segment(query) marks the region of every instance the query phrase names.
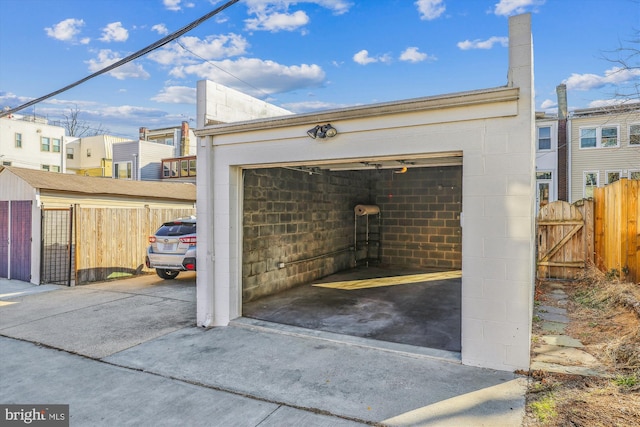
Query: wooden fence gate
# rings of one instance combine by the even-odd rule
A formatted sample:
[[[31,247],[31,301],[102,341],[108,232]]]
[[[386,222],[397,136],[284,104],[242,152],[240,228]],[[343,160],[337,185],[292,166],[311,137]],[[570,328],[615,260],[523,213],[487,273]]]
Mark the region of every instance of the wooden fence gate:
[[[585,268],[587,262],[593,262],[594,246],[594,204],[592,200],[582,200],[573,204],[562,201],[553,202],[541,208],[537,218],[537,277],[547,279],[574,279],[579,272]]]

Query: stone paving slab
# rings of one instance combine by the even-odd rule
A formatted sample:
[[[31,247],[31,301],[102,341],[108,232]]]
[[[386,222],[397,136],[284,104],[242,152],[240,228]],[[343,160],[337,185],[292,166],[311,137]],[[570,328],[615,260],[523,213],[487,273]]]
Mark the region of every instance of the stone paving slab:
[[[542,330],[546,332],[556,334],[560,334],[564,333],[567,323],[563,322],[544,321],[541,326]]]
[[[605,372],[592,368],[580,366],[569,366],[558,364],[545,362],[534,360],[530,365],[530,370],[540,370],[548,372],[552,372],[565,374],[586,376],[605,377],[610,377],[610,375]]]
[[[578,340],[570,337],[566,335],[546,335],[541,337],[541,339],[545,344],[559,346],[581,348],[585,346]]]
[[[599,363],[597,359],[588,353],[578,348],[544,344],[546,345],[535,346],[534,351],[536,353],[535,360],[544,362],[562,364],[586,366],[588,367],[597,366]]]
[[[567,312],[566,308],[552,306],[544,305],[539,305],[535,310],[536,312],[541,313],[545,312],[549,313],[560,314],[565,314],[565,316]]]
[[[538,316],[543,320],[549,322],[569,324],[569,318],[564,314],[555,313],[543,312],[538,312]]]

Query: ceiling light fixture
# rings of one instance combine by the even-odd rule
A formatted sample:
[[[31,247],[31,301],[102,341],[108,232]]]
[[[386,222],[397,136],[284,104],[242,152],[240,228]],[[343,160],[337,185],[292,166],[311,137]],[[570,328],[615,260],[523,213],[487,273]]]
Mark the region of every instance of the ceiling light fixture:
[[[313,139],[319,138],[332,137],[337,134],[337,130],[329,124],[324,125],[317,125],[313,128],[307,131],[307,135]]]

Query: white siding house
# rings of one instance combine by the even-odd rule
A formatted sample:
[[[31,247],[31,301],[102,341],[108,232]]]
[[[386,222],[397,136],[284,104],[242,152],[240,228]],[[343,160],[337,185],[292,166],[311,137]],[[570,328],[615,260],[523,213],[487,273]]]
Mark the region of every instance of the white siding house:
[[[0,118],[0,165],[61,172],[63,171],[63,159],[65,139],[65,131],[64,127],[52,125],[45,117],[15,115]]]
[[[161,144],[153,142],[139,140],[137,141],[120,142],[113,145],[113,169],[112,176],[116,179],[124,179],[142,181],[157,181],[161,179],[162,173],[162,159],[172,157],[174,152],[174,146]]]
[[[615,107],[595,108],[575,110],[569,119],[570,143],[570,203],[583,198],[592,197],[594,187],[604,186],[621,178],[640,179],[640,103]]]

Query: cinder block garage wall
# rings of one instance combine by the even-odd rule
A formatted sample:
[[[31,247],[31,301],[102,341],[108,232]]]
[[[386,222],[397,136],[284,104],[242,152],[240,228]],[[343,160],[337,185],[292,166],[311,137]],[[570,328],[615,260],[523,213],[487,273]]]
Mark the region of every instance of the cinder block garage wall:
[[[448,167],[410,168],[406,173],[397,174],[390,170],[381,172],[382,179],[376,180],[376,202],[382,213],[382,259],[384,263],[399,266],[445,269],[461,269],[462,249],[462,230],[460,224],[460,214],[462,210],[462,166],[449,166]]]
[[[394,170],[332,172],[324,170],[313,174],[282,168],[246,170],[244,180],[243,246],[243,301],[247,302],[263,296],[273,294],[354,266],[354,206],[358,204],[379,204],[382,217],[382,244],[381,263],[390,265],[421,268],[460,269],[462,252],[460,223],[462,168],[458,167],[414,168],[403,174],[394,174]],[[277,267],[282,262],[285,268]]]
[[[369,173],[321,171],[313,174],[283,168],[245,170],[244,185],[242,298],[246,302],[299,285],[350,267],[353,261],[353,252],[349,249],[353,246],[354,206],[361,203],[371,203]],[[286,263],[284,268],[277,267],[280,262]]]

